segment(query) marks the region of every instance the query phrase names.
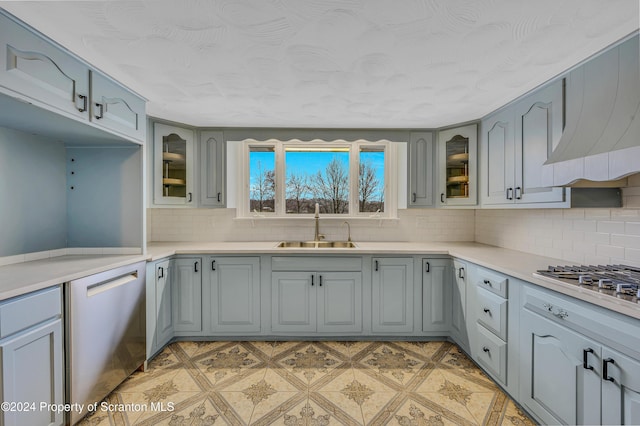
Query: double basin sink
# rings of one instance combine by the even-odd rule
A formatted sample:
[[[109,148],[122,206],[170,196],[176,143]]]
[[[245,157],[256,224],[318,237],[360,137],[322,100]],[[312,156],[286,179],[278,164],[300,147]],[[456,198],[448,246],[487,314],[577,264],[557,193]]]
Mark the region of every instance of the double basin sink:
[[[282,241],[275,247],[282,248],[353,248],[357,247],[356,244],[351,241]]]

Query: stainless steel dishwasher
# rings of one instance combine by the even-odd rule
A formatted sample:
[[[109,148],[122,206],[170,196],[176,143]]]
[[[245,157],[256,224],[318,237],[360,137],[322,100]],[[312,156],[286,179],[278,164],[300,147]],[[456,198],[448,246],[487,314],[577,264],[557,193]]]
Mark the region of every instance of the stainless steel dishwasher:
[[[74,424],[87,414],[87,404],[99,402],[145,362],[145,262],[140,262],[68,282],[65,289],[66,305],[66,365],[69,378],[66,385],[66,395],[67,403],[83,404],[84,408],[81,412],[74,411],[70,412],[70,424]]]

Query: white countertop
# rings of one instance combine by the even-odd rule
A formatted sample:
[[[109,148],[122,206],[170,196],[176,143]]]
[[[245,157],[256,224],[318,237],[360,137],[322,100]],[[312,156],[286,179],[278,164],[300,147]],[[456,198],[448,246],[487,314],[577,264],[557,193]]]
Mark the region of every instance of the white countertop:
[[[430,243],[406,242],[357,242],[357,248],[276,248],[277,242],[155,242],[148,245],[146,255],[121,256],[113,255],[69,255],[10,265],[0,267],[0,300],[5,299],[138,261],[147,260],[152,261],[177,254],[300,254],[323,255],[367,254],[388,255],[449,255],[511,276],[612,310],[632,317],[640,319],[640,304],[625,301],[567,284],[550,282],[533,277],[532,273],[539,269],[546,269],[548,265],[566,264],[570,262],[477,243],[446,242]]]

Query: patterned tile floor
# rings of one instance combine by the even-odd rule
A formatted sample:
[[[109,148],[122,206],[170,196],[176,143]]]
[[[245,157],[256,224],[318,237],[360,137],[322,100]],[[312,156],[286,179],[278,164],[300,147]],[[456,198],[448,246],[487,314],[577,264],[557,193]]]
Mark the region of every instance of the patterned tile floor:
[[[80,425],[219,425],[319,425],[533,425],[532,421],[483,373],[453,344],[446,342],[328,342],[179,342],[170,345],[151,362],[147,372],[136,372],[103,401],[104,410],[100,408],[82,421]]]

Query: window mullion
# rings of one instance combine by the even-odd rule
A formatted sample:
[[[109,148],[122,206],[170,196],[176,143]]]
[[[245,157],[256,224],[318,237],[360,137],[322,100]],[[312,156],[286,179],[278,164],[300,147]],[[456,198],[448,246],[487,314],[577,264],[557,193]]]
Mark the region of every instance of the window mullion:
[[[352,143],[350,149],[350,178],[349,211],[349,216],[355,216],[359,215],[359,206],[358,185],[360,152],[360,147],[358,143]]]
[[[275,205],[276,203],[275,214],[278,216],[284,216],[286,213],[286,193],[285,189],[286,185],[285,178],[285,168],[284,147],[282,143],[276,143],[275,148],[276,161],[275,172],[276,181],[275,196]]]

